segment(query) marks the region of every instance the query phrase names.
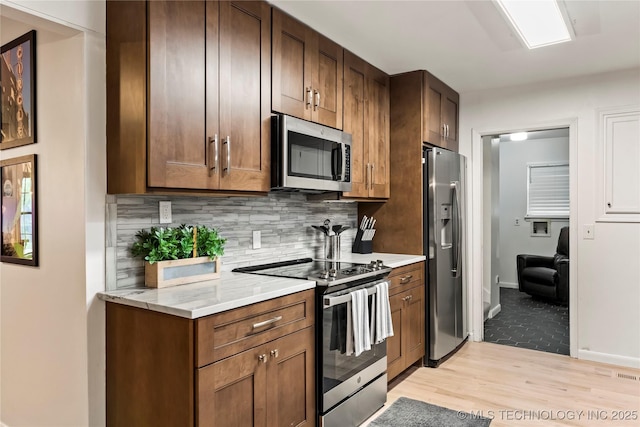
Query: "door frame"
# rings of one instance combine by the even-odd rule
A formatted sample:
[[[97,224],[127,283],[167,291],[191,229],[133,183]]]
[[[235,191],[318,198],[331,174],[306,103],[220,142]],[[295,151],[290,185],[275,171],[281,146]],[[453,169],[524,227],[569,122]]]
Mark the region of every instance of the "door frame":
[[[570,215],[569,219],[570,237],[569,241],[571,257],[574,261],[570,263],[569,294],[569,318],[570,356],[575,358],[578,354],[578,276],[577,262],[578,256],[578,228],[577,221],[578,194],[577,189],[578,119],[575,117],[540,123],[506,123],[498,129],[472,129],[471,161],[468,166],[467,183],[472,192],[467,204],[467,230],[473,231],[468,235],[467,256],[469,268],[466,270],[467,280],[473,286],[467,286],[468,298],[470,302],[468,308],[470,339],[474,341],[484,341],[483,291],[484,283],[483,261],[484,247],[490,247],[491,234],[484,236],[483,229],[484,221],[492,219],[483,217],[484,174],[483,137],[520,131],[529,131],[569,127],[570,208]]]

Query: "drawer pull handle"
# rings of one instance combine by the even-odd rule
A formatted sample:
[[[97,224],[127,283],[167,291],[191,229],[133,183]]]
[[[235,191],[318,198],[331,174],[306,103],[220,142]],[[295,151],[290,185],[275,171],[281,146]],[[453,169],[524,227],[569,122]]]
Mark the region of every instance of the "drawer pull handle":
[[[412,299],[412,295],[408,295],[410,296],[407,296],[401,299],[404,301],[410,301]]]
[[[400,279],[400,283],[402,284],[406,284],[407,283],[411,280],[413,276],[412,275],[409,275],[405,276]]]
[[[278,316],[271,319],[260,322],[253,324],[253,329],[257,329],[265,326],[270,325],[281,320],[282,320],[282,316]]]
[[[273,358],[277,358],[279,356],[279,352],[278,349],[274,349],[273,351],[272,349],[270,353]]]
[[[262,354],[258,356],[259,363],[260,362],[264,364],[267,362],[267,356],[266,354]]]

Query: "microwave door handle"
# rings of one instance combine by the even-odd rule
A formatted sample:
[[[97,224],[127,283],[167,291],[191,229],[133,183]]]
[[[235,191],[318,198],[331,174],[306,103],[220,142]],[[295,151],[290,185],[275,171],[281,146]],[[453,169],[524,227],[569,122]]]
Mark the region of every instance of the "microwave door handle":
[[[339,181],[345,180],[343,176],[346,169],[346,157],[345,153],[346,149],[346,145],[342,143],[338,143],[338,147],[333,150],[332,167],[332,171],[334,180]],[[339,154],[340,157],[336,159],[335,154]]]
[[[347,145],[343,143],[341,143],[341,154],[342,158],[340,176],[340,181],[344,181],[346,180],[347,160]]]
[[[344,170],[344,159],[345,157],[343,152],[343,148],[344,144],[339,143],[337,147],[332,149],[332,160],[331,164],[332,170],[332,175],[333,179],[337,181],[341,181]]]

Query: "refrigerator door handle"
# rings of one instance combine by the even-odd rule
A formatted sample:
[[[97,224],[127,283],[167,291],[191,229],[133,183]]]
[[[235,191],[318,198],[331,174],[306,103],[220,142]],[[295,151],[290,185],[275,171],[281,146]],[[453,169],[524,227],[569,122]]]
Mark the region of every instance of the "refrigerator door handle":
[[[452,200],[455,201],[455,208],[453,213],[455,217],[454,224],[454,234],[452,242],[455,246],[453,249],[452,264],[451,272],[455,278],[459,277],[460,272],[461,250],[461,229],[462,223],[461,223],[460,200],[459,181],[452,181],[450,186],[453,193]]]

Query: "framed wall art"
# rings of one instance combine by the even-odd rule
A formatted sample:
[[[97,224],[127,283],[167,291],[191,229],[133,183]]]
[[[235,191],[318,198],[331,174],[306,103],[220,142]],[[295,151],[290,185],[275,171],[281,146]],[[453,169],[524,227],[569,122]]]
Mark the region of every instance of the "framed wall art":
[[[0,206],[0,219],[2,234],[2,244],[0,248],[0,261],[33,266],[38,266],[37,200],[36,183],[36,155],[28,155],[10,159],[0,160],[0,181],[2,194]]]
[[[35,143],[36,141],[36,81],[35,77],[36,65],[36,32],[32,31],[6,44],[1,47],[0,74],[0,120],[1,124],[0,135],[0,150]]]

